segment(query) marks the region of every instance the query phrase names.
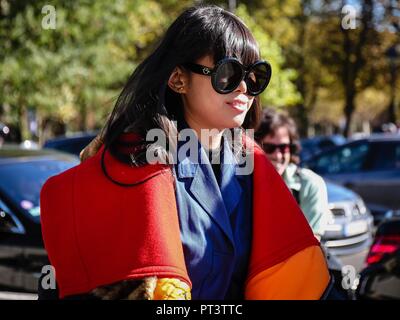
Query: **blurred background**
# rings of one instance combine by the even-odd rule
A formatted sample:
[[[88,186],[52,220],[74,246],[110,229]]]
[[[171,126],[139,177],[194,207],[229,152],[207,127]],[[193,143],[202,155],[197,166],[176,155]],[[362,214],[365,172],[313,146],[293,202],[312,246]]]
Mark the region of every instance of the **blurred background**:
[[[398,219],[400,203],[400,5],[398,0],[228,0],[222,1],[156,0],[74,1],[0,0],[0,268],[0,285],[6,292],[18,290],[34,293],[40,267],[47,261],[40,235],[40,219],[39,194],[41,186],[48,177],[77,164],[79,151],[92,139],[105,122],[122,87],[136,66],[151,52],[168,26],[184,8],[194,4],[205,3],[217,4],[235,13],[245,21],[260,45],[262,57],[272,63],[273,75],[270,85],[261,97],[263,106],[286,110],[295,118],[302,137],[302,164],[322,175],[328,183],[329,199],[332,215],[330,229],[323,240],[345,265],[354,266],[358,276],[354,284],[365,298],[400,298],[400,267],[385,267],[386,260],[400,249],[400,231]]]
[[[17,141],[29,139],[40,143],[52,136],[70,132],[91,130],[101,127],[126,79],[135,67],[152,49],[168,26],[185,7],[200,2],[218,4],[234,11],[243,19],[255,35],[260,45],[262,56],[272,64],[274,74],[270,86],[263,96],[263,104],[279,108],[287,108],[297,120],[303,136],[339,133],[347,137],[355,133],[369,133],[380,129],[383,123],[398,124],[399,78],[400,10],[398,0],[282,0],[210,1],[166,0],[72,1],[0,0],[0,121],[10,128],[10,139]]]

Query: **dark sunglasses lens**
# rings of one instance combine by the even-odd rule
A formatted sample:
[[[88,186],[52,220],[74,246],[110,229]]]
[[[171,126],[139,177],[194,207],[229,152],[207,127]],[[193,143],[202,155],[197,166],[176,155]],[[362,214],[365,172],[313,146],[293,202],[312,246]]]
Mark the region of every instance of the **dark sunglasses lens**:
[[[214,84],[216,88],[217,92],[223,93],[227,93],[231,92],[236,89],[242,79],[243,72],[240,64],[231,61],[225,62],[227,63],[222,63],[217,69],[215,75]]]
[[[263,145],[263,149],[266,153],[270,154],[274,152],[275,152],[275,151],[277,147],[277,145],[265,143]]]
[[[275,152],[276,149],[280,149],[279,150],[282,154],[287,153],[291,151],[291,145],[289,144],[272,144],[264,143],[263,145],[263,149],[266,153],[270,154]]]
[[[269,65],[265,63],[260,63],[251,68],[247,76],[246,83],[249,94],[253,95],[257,95],[261,93],[267,86],[270,80],[271,75],[271,71]]]

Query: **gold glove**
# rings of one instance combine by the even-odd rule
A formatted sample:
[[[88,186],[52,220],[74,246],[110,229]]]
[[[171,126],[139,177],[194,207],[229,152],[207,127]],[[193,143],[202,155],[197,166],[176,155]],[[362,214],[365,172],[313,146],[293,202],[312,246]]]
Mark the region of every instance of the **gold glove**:
[[[91,295],[102,300],[190,300],[191,296],[190,287],[181,280],[173,278],[158,278],[154,276],[146,277],[142,279],[120,281],[115,283],[99,287],[91,291]]]
[[[161,278],[157,280],[156,287],[154,291],[154,295],[153,300],[190,300],[191,296],[190,287],[184,282],[178,279],[172,278]]]

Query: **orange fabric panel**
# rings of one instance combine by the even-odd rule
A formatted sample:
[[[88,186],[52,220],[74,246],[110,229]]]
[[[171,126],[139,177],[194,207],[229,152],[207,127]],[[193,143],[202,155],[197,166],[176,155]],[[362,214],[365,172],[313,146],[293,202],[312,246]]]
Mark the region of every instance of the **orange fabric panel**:
[[[282,262],[304,249],[311,246],[319,245],[318,241],[315,237],[304,215],[295,199],[283,180],[271,163],[262,149],[250,139],[245,140],[246,147],[254,156],[253,195],[253,224],[252,247],[249,266],[248,279],[251,279],[262,271],[269,269]]]
[[[330,278],[324,254],[319,246],[311,246],[301,251],[282,262],[261,272],[248,281],[246,288],[245,297],[250,300],[313,300],[321,297],[328,285]]]

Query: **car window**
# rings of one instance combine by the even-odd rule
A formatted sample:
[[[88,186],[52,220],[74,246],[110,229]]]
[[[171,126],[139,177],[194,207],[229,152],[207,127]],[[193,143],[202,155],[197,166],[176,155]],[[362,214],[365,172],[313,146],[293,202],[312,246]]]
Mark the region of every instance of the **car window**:
[[[367,170],[391,170],[400,169],[400,142],[376,142],[371,144],[371,152],[366,166]]]
[[[324,139],[320,141],[318,145],[320,149],[324,149],[335,146],[335,144],[332,140],[326,139]]]
[[[400,169],[400,143],[397,143],[396,148],[396,166],[395,164],[396,169]]]
[[[360,142],[351,144],[337,148],[328,152],[322,154],[318,156],[309,163],[308,167],[320,174],[350,173],[358,172],[363,170],[368,152],[369,150],[369,146],[367,142]]]
[[[89,144],[91,140],[87,139],[88,140],[82,140],[72,141],[69,143],[61,144],[57,145],[54,149],[56,149],[65,152],[77,155]]]
[[[77,155],[93,140],[95,136],[87,136],[87,137],[67,139],[58,141],[53,141],[47,142],[44,146],[45,148],[49,148],[72,154]]]
[[[79,163],[76,162],[69,162],[50,160],[36,160],[38,161],[24,162],[18,162],[0,165],[0,191],[24,212],[26,212],[29,216],[35,220],[38,220],[40,214],[39,203],[40,191],[45,181],[50,177],[66,170]]]

